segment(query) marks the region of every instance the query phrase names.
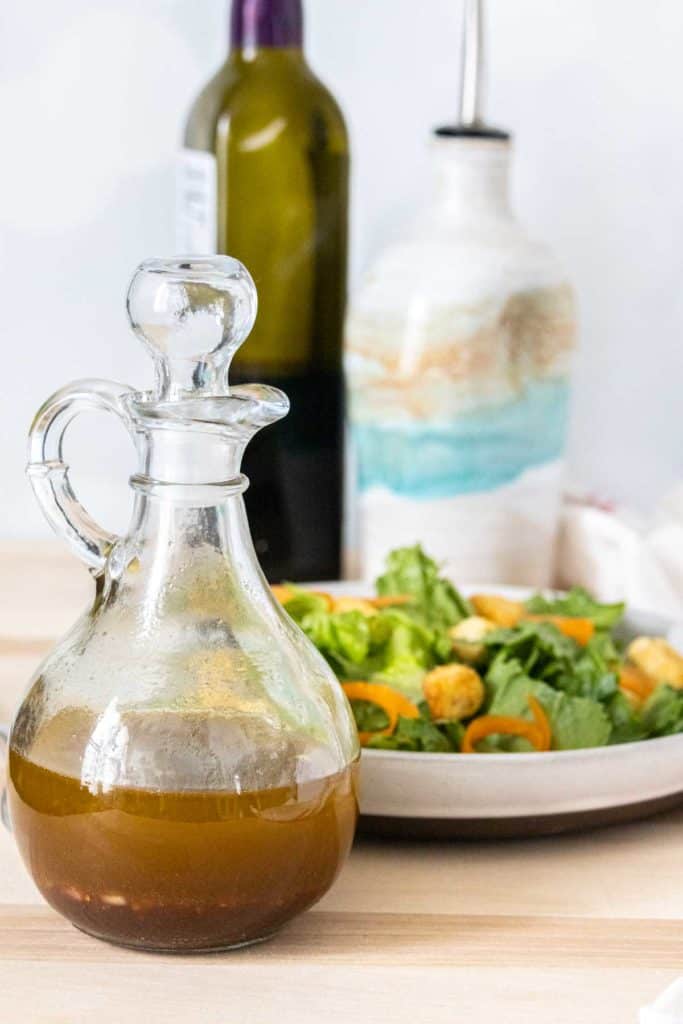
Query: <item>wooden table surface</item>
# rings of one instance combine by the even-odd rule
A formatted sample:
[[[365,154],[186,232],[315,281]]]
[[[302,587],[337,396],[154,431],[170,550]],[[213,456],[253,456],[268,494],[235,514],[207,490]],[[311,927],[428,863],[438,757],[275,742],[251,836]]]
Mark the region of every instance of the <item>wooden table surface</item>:
[[[96,941],[74,930],[43,903],[27,876],[9,835],[0,833],[0,1023],[5,1024],[205,1024],[342,1024],[437,1024],[463,1021],[472,1024],[629,1024],[637,1021],[637,1010],[683,971],[683,811],[640,824],[571,837],[510,843],[412,844],[359,840],[338,883],[319,905],[267,944],[231,954],[177,958],[130,952]],[[0,544],[0,720],[7,721],[37,661],[88,600],[91,580],[56,544],[39,544]]]

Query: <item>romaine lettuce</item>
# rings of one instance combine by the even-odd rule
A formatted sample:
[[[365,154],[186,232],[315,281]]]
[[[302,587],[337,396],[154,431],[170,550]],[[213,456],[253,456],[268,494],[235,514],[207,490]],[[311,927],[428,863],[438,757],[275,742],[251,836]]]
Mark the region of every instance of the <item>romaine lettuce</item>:
[[[370,747],[376,749],[451,753],[459,751],[462,734],[462,728],[456,723],[449,723],[457,728],[440,727],[424,718],[411,719],[400,717],[395,732],[389,737],[377,737],[369,742]]]
[[[665,684],[661,684],[654,691],[643,706],[641,714],[642,724],[648,735],[653,736],[665,736],[683,732],[683,691],[675,689]]]
[[[536,594],[526,602],[526,610],[533,614],[554,614],[563,616],[585,618],[590,619],[598,630],[604,630],[611,629],[623,616],[625,609],[624,603],[605,604],[597,602],[586,590],[580,587],[574,587],[563,597],[556,597],[548,598],[541,594]]]
[[[489,671],[486,680],[489,695],[488,714],[531,718],[527,696],[532,695],[538,699],[550,721],[553,737],[553,749],[562,750],[599,746],[607,744],[612,728],[609,717],[599,702],[583,697],[571,697],[544,682],[528,677],[518,661],[500,661]],[[530,749],[526,741],[508,737],[500,737],[497,743],[500,749]]]
[[[420,545],[393,550],[388,556],[386,572],[375,581],[379,596],[399,595],[410,595],[413,599],[411,605],[407,606],[409,613],[430,627],[443,629],[455,624],[463,618],[473,614],[470,604],[447,579],[440,576],[437,564],[425,554]]]
[[[307,611],[304,605],[296,609],[300,614],[295,619],[342,680],[353,679],[387,683],[417,702],[422,698],[422,680],[426,672],[448,656],[450,644],[444,649],[442,634],[428,628],[400,609],[388,608],[368,617],[358,610],[336,613],[318,609]],[[290,613],[290,602],[286,607]]]
[[[615,744],[627,743],[647,738],[648,732],[639,714],[632,706],[628,699],[620,692],[616,692],[604,706],[612,722],[612,729],[610,735],[609,744]]]

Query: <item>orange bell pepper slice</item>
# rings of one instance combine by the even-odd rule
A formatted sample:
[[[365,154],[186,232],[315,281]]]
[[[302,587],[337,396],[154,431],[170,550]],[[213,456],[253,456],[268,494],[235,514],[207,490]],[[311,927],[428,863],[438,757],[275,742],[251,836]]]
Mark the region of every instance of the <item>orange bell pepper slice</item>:
[[[622,690],[626,691],[628,695],[634,696],[641,702],[646,700],[652,693],[656,684],[646,673],[637,667],[627,663],[622,666],[619,672],[619,685]]]
[[[595,633],[594,623],[590,619],[549,614],[527,614],[522,603],[491,594],[479,594],[471,596],[470,600],[478,615],[488,619],[497,625],[506,628],[514,627],[523,621],[549,622],[556,626],[558,630],[584,647]]]
[[[548,614],[539,614],[537,615],[526,615],[525,619],[531,621],[552,623],[564,635],[574,640],[581,646],[586,646],[595,633],[595,626],[591,619],[563,616]]]
[[[552,730],[548,717],[539,701],[533,695],[528,695],[527,700],[533,715],[535,723],[538,727],[541,738],[542,745],[539,749],[543,751],[550,751],[552,743]]]
[[[542,752],[551,750],[552,733],[549,721],[543,708],[536,698],[530,695],[527,699],[534,718],[533,722],[512,716],[486,715],[473,719],[468,726],[462,739],[461,753],[477,753],[476,744],[489,735],[500,734],[519,736],[528,740],[538,752]]]
[[[521,602],[515,601],[493,594],[475,594],[470,597],[470,602],[479,616],[487,619],[502,628],[511,628],[517,625],[524,615],[524,606]]]
[[[378,705],[383,709],[389,718],[389,725],[383,729],[372,732],[363,731],[359,733],[361,745],[366,745],[373,737],[391,735],[395,730],[399,716],[415,719],[420,717],[420,712],[416,705],[403,695],[389,686],[382,684],[370,683],[363,681],[342,682],[342,687],[348,699],[364,701]]]

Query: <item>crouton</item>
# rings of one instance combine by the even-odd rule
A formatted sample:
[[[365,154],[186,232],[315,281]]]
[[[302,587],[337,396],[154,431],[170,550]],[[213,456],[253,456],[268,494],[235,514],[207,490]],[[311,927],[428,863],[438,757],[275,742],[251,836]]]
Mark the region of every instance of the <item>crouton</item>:
[[[487,619],[480,616],[471,616],[462,620],[449,630],[449,634],[454,652],[462,661],[473,664],[481,659],[485,651],[485,645],[480,642],[486,634],[497,629],[496,624]]]
[[[369,600],[361,598],[343,596],[333,599],[332,611],[336,613],[347,612],[356,610],[361,612],[364,616],[372,616],[377,614],[377,610]]]
[[[664,682],[677,689],[683,689],[683,656],[666,642],[663,638],[639,637],[632,641],[627,650],[628,659],[656,683]]]
[[[513,601],[497,595],[478,594],[471,597],[470,601],[478,615],[489,620],[499,627],[511,627],[516,625],[525,614],[524,605],[520,602]]]
[[[482,705],[485,695],[484,685],[480,676],[474,669],[465,665],[450,664],[435,668],[426,675],[423,681],[423,692],[433,718],[450,720],[468,718],[475,714]]]

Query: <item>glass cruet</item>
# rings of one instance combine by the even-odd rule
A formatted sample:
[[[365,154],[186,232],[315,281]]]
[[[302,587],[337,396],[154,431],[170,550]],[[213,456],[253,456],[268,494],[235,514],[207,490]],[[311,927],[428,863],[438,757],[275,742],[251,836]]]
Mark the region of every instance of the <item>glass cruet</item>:
[[[349,706],[330,668],[274,599],[257,562],[247,526],[242,495],[249,482],[239,471],[244,448],[256,431],[286,415],[289,403],[282,392],[262,385],[229,386],[229,360],[250,331],[256,315],[256,289],[245,267],[229,257],[145,261],[136,271],[126,300],[132,328],[154,359],[157,383],[149,393],[101,380],[82,380],[60,390],[39,410],[31,429],[28,473],[37,498],[50,523],[91,570],[95,581],[94,603],[39,667],[15,718],[10,734],[8,794],[11,822],[27,868],[47,901],[78,927],[98,937],[141,948],[176,951],[226,948],[262,939],[317,900],[330,887],[350,848],[357,816],[355,776],[359,742]],[[139,457],[131,524],[125,537],[111,536],[91,519],[74,495],[61,451],[64,431],[76,413],[104,409],[117,415],[132,435]]]

